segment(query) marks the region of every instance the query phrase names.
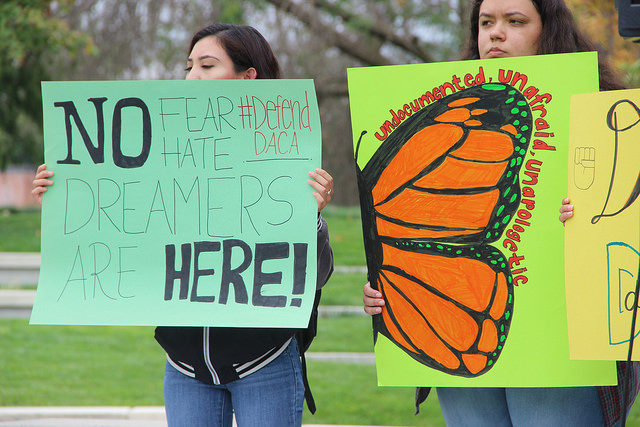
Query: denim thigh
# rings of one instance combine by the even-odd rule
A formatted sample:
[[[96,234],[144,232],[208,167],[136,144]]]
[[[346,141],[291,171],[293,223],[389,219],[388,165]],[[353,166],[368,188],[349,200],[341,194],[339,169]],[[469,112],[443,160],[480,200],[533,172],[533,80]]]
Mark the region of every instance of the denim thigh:
[[[230,393],[223,385],[209,385],[188,376],[180,372],[167,362],[165,370],[164,383],[164,398],[168,427],[190,427],[194,426],[211,427],[231,427],[233,420],[233,412]]]
[[[472,426],[521,427],[534,426],[538,427],[551,426],[575,427],[604,426],[604,418],[597,389],[596,387],[562,387],[558,388],[438,388],[437,393],[443,415],[448,426],[455,427]]]
[[[257,371],[243,378],[224,385],[208,385],[178,372],[170,363],[166,363],[164,391],[167,420],[170,427],[194,426],[217,427],[231,427],[234,413],[238,427],[262,426],[267,427],[300,427],[302,423],[304,392],[301,365],[296,342],[293,338],[286,350],[271,362]]]
[[[296,341],[294,338],[285,351],[277,358],[266,366],[242,379],[228,384],[238,427],[251,427],[255,426],[268,427],[301,427],[304,399],[304,386],[302,378],[302,369]]]
[[[476,388],[440,387],[436,389],[441,411],[448,427],[508,427],[512,426],[506,401],[505,388]]]

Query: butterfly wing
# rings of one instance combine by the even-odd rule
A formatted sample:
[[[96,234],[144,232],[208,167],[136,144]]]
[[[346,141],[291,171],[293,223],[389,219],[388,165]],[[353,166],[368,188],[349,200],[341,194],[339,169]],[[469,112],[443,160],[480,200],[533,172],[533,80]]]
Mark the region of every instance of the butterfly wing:
[[[358,175],[363,213],[363,224],[370,280],[384,295],[386,307],[381,316],[374,320],[375,328],[421,363],[451,374],[465,376],[480,376],[495,364],[507,335],[513,311],[513,282],[504,254],[487,243],[498,240],[520,203],[518,175],[531,135],[531,112],[524,96],[510,85],[488,84],[459,91],[415,113],[393,132]]]
[[[498,250],[490,246],[461,246],[404,242],[399,248],[383,244],[384,261],[377,279],[378,287],[387,303],[382,316],[384,334],[414,358],[424,364],[448,373],[467,377],[480,375],[492,367],[501,352],[508,332],[513,306],[513,286],[505,258]]]

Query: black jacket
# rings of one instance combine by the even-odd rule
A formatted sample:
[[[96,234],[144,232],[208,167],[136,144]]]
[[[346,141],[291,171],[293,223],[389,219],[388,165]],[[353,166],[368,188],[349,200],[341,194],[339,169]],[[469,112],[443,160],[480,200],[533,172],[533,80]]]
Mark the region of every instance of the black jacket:
[[[294,329],[269,328],[183,327],[163,327],[155,329],[155,338],[167,353],[170,363],[183,373],[208,384],[224,384],[238,379],[253,372],[279,354],[298,330]],[[317,289],[321,288],[327,281],[333,270],[333,256],[329,241],[328,227],[326,221],[319,215],[318,220],[317,247]]]

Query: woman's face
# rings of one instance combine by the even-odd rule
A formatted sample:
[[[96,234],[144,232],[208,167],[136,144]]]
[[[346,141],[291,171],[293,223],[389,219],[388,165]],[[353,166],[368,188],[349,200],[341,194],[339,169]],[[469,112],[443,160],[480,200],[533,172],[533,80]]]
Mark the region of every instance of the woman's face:
[[[217,37],[213,36],[208,36],[199,40],[194,46],[187,60],[186,76],[186,80],[211,80],[234,79],[248,79],[255,78],[255,69],[251,68],[241,72],[236,72],[234,64],[230,57],[220,43]]]
[[[484,0],[480,7],[479,14],[478,49],[481,59],[533,55],[538,52],[539,40],[542,30],[542,22],[539,14],[531,0]]]

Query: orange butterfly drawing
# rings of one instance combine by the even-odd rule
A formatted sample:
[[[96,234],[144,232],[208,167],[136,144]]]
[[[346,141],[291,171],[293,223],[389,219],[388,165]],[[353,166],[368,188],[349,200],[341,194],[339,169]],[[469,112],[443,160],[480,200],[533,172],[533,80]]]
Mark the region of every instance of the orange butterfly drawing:
[[[365,132],[360,136],[355,152],[369,279],[372,286],[381,292],[386,303],[381,315],[374,316],[374,332],[382,334],[422,364],[449,374],[467,377],[480,376],[494,366],[504,346],[509,331],[514,305],[513,281],[506,257],[490,243],[499,239],[520,204],[519,172],[530,140],[532,128],[531,110],[524,96],[511,85],[488,83],[459,91],[429,105],[411,115],[389,135],[362,170],[357,165],[358,152]]]

